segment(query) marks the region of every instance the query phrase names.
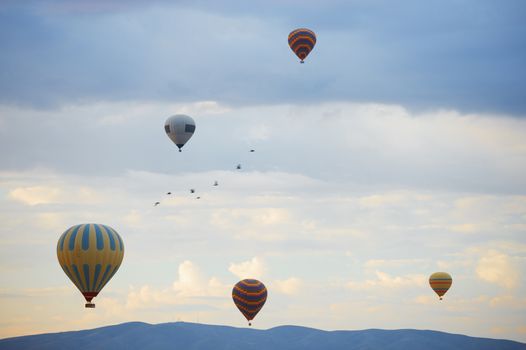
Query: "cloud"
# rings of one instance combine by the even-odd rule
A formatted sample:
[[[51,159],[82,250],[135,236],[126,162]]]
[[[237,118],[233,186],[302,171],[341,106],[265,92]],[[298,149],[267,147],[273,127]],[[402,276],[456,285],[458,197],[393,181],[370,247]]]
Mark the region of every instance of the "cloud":
[[[178,293],[182,295],[203,295],[202,287],[203,289],[203,278],[199,269],[190,261],[187,260],[179,265],[178,270],[179,279],[173,283],[173,289]]]
[[[34,186],[34,187],[16,188],[9,192],[9,196],[10,198],[31,206],[40,204],[57,203],[63,195],[62,191],[58,188],[52,187],[38,186]]]
[[[237,208],[235,209],[224,209],[217,212],[214,216],[215,223],[221,226],[229,227],[234,226],[240,223],[244,223],[248,225],[268,226],[281,224],[289,219],[289,213],[287,209],[283,208],[269,208],[247,209]]]
[[[464,233],[468,234],[471,233],[475,233],[479,231],[481,229],[479,225],[471,223],[464,223],[462,224],[454,225],[450,226],[450,229],[455,232]]]
[[[425,294],[427,295],[421,295],[417,296],[414,300],[415,303],[425,305],[435,304],[437,301],[437,297],[430,294]]]
[[[35,298],[42,297],[59,296],[63,297],[65,296],[76,295],[75,289],[70,286],[61,286],[57,287],[30,288],[16,289],[10,289],[4,288],[0,289],[0,295],[3,298]]]
[[[227,231],[234,235],[239,239],[248,239],[260,241],[284,241],[290,233],[286,230],[296,223],[291,219],[290,208],[279,208],[265,207],[272,202],[280,202],[277,198],[267,200],[256,198],[251,198],[247,200],[247,205],[254,208],[240,208],[238,203],[235,208],[225,208],[213,210],[211,221],[212,225],[223,231]]]
[[[229,112],[232,110],[229,107],[222,105],[216,101],[199,101],[194,103],[186,104],[182,105],[179,107],[174,108],[174,112],[183,114],[198,115],[200,116],[205,115],[213,115],[224,114]]]
[[[425,259],[372,259],[366,261],[364,265],[366,269],[376,269],[382,267],[398,267],[407,265],[412,266],[419,265],[428,261]]]
[[[513,288],[517,286],[519,282],[520,274],[511,257],[501,252],[494,250],[489,250],[480,258],[476,267],[476,273],[479,279],[491,283],[507,288]]]
[[[346,285],[348,289],[365,290],[377,289],[384,290],[389,290],[405,288],[417,286],[425,286],[427,282],[427,277],[423,275],[411,274],[400,276],[392,276],[384,272],[375,270],[376,279],[368,279],[364,281],[349,281]]]
[[[158,288],[148,285],[144,285],[139,288],[132,287],[129,292],[127,298],[126,307],[132,309],[154,307],[158,307],[164,305],[215,305],[211,300],[218,297],[223,297],[228,294],[230,286],[223,284],[217,277],[206,278],[199,267],[189,260],[186,260],[178,266],[178,279],[173,282],[171,288]]]
[[[342,102],[312,104],[306,107],[299,104],[225,107],[218,102],[189,102],[175,103],[136,102],[132,103],[110,102],[70,105],[54,112],[15,107],[0,107],[5,132],[0,139],[0,148],[10,150],[0,156],[2,169],[30,169],[40,166],[81,175],[114,176],[131,170],[155,173],[174,173],[171,162],[177,149],[166,136],[162,127],[164,120],[171,114],[194,109],[198,130],[178,158],[184,159],[185,168],[177,167],[176,173],[231,171],[237,163],[243,163],[243,174],[250,172],[250,177],[236,176],[236,184],[250,185],[247,181],[257,177],[277,194],[293,186],[297,189],[326,182],[333,184],[335,188],[343,185],[382,187],[382,193],[367,193],[361,196],[361,208],[404,207],[412,201],[426,202],[425,193],[415,196],[406,188],[459,190],[471,192],[521,194],[514,189],[526,187],[526,144],[524,140],[526,121],[499,115],[478,115],[462,114],[456,111],[429,111],[424,114],[413,112],[399,105],[361,104]],[[476,205],[485,205],[483,196],[471,203],[468,195],[464,201],[459,200],[458,207],[466,213]],[[469,230],[468,225],[478,222],[473,220],[452,223],[452,230]],[[31,136],[25,131],[36,123],[40,133]],[[257,148],[255,153],[247,153],[251,147]],[[268,177],[269,172],[284,175]],[[97,142],[91,142],[93,135],[97,135]],[[305,152],[309,157],[297,157]],[[221,112],[228,107],[228,113]]]
[[[123,218],[125,222],[132,226],[136,226],[142,223],[144,218],[141,212],[135,209],[134,209],[130,211],[129,211],[127,215]]]
[[[388,193],[390,194],[378,195],[378,194],[367,196],[360,198],[360,205],[364,207],[377,207],[393,205],[398,205],[408,199],[406,195],[403,195],[399,193]]]
[[[508,294],[504,295],[500,295],[493,297],[489,299],[489,305],[492,307],[501,309],[506,308],[510,308],[515,310],[522,309],[526,309],[526,298],[522,297],[518,297],[511,295]]]
[[[38,225],[46,229],[51,229],[59,231],[64,229],[67,225],[65,218],[65,215],[61,212],[45,212],[37,214]]]
[[[248,129],[245,138],[247,142],[253,142],[264,141],[270,138],[271,136],[270,131],[271,133],[271,128],[268,126],[264,124],[257,124],[259,125],[255,125]]]
[[[91,188],[83,186],[74,187],[69,184],[64,184],[60,186],[47,186],[43,185],[27,187],[17,187],[9,192],[8,197],[13,200],[18,201],[24,204],[31,206],[47,204],[66,203],[95,203],[100,202],[103,198],[103,194]]]
[[[241,279],[252,278],[258,279],[263,277],[267,271],[267,267],[264,261],[260,258],[256,256],[250,260],[239,263],[231,263],[228,270],[239,278]]]
[[[207,279],[202,273],[200,268],[189,260],[186,260],[178,266],[178,279],[172,283],[172,288],[177,294],[178,297],[216,297],[225,295],[225,290],[229,290],[229,286],[222,284],[218,278],[214,277]]]
[[[300,279],[296,277],[291,277],[285,280],[275,280],[273,284],[273,290],[274,288],[277,292],[282,293],[288,295],[294,295],[299,293],[300,292],[303,285],[303,281]]]
[[[131,4],[52,1],[8,5],[0,21],[0,31],[15,33],[2,41],[2,66],[7,75],[0,82],[0,95],[5,103],[29,103],[49,106],[81,100],[153,100],[196,99],[258,104],[272,102],[343,100],[398,102],[423,108],[450,107],[480,110],[501,110],[524,113],[525,107],[520,91],[524,90],[521,43],[525,30],[516,14],[523,8],[513,2],[505,7],[472,1],[451,13],[449,3],[421,4],[413,1],[388,10],[384,3],[331,1],[322,5],[312,2],[299,8],[293,3],[257,1],[242,7],[230,1],[219,4],[210,1],[188,2],[157,1],[153,4],[137,1]],[[300,67],[286,44],[286,36],[296,24],[307,21],[319,35],[319,40],[305,67]],[[73,38],[84,37],[82,48]],[[486,13],[499,13],[491,17]],[[104,35],[105,40],[96,40]]]
[[[225,290],[227,286],[223,284],[215,277],[206,280],[201,271],[195,264],[187,260],[179,265],[178,271],[179,279],[173,282],[172,289],[176,292],[178,297],[203,297],[220,296],[225,295]]]
[[[131,310],[138,309],[143,309],[157,307],[164,305],[177,305],[183,303],[183,299],[178,299],[175,293],[169,289],[157,289],[148,285],[144,285],[139,288],[131,288],[127,296],[126,303],[126,308]]]

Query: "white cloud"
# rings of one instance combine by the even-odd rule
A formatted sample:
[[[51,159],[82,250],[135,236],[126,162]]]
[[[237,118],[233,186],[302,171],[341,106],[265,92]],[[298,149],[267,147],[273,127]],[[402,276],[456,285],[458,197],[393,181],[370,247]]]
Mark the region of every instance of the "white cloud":
[[[258,279],[265,275],[267,271],[267,267],[265,263],[261,258],[257,257],[253,257],[251,260],[242,262],[237,264],[235,263],[231,263],[228,270],[239,278],[241,279],[252,278]]]
[[[189,260],[186,260],[178,266],[178,279],[172,283],[171,288],[156,288],[149,285],[145,285],[138,288],[131,287],[127,297],[126,307],[132,309],[154,307],[165,305],[189,305],[201,303],[213,303],[207,299],[217,297],[223,297],[229,293],[230,286],[223,284],[217,277],[206,278],[199,267]]]
[[[505,294],[507,295],[500,295],[493,297],[489,299],[489,304],[491,307],[503,309],[501,308],[510,308],[515,310],[522,309],[526,308],[526,298],[521,296],[522,297],[517,297],[513,295]]]
[[[372,259],[365,262],[364,266],[368,269],[376,269],[380,267],[398,267],[408,265],[413,266],[421,264],[427,261],[424,259]]]
[[[117,125],[127,123],[137,123],[151,116],[164,116],[160,118],[162,119],[174,114],[187,114],[193,116],[219,115],[229,112],[230,108],[221,104],[216,101],[196,101],[198,102],[186,103],[122,103],[116,102],[112,103],[102,102],[88,105],[70,106],[63,108],[64,113],[79,115],[98,115],[98,123],[103,126]]]
[[[230,112],[232,110],[229,107],[222,105],[216,101],[201,101],[193,103],[190,107],[186,107],[185,112],[198,115],[205,114],[222,114]]]
[[[172,290],[168,288],[162,289],[157,289],[147,285],[145,285],[138,288],[131,287],[127,296],[126,307],[128,309],[145,309],[162,305],[176,305],[182,303],[182,299],[178,299],[176,293]]]
[[[245,137],[247,142],[262,141],[269,139],[271,135],[271,130],[268,125],[262,124],[257,124],[259,125],[254,125],[247,130],[246,137]]]
[[[127,215],[124,216],[123,220],[130,225],[136,225],[140,224],[143,220],[143,215],[138,210],[134,209],[130,211],[129,211]]]
[[[59,186],[50,186],[44,185],[25,187],[18,187],[10,191],[8,195],[10,199],[18,201],[30,206],[44,204],[67,203],[81,203],[85,204],[90,203],[97,203],[103,201],[103,194],[98,192],[92,188],[84,186],[74,186],[70,183]]]
[[[22,297],[33,298],[53,296],[59,296],[63,297],[65,296],[76,295],[77,292],[74,287],[63,285],[65,286],[55,287],[31,288],[16,289],[0,288],[0,295],[2,298],[17,297]]]
[[[178,274],[179,278],[173,284],[173,288],[179,295],[184,296],[202,296],[206,294],[205,289],[206,284],[201,272],[199,268],[194,264],[190,261],[186,260],[178,266]]]
[[[273,284],[273,290],[275,290],[280,293],[282,293],[288,295],[293,295],[298,294],[301,290],[303,283],[304,282],[300,279],[295,277],[291,277],[285,280],[275,280]]]
[[[520,274],[511,257],[501,252],[494,250],[488,250],[479,260],[476,269],[477,275],[481,280],[499,285],[506,288],[513,288],[517,286],[519,282],[519,278]]]
[[[376,194],[360,198],[359,202],[361,206],[370,208],[373,207],[377,207],[391,205],[396,205],[401,203],[409,199],[407,194],[397,193],[390,193],[386,194],[381,194],[383,195]]]
[[[206,278],[199,267],[190,261],[186,260],[178,266],[178,279],[172,285],[172,287],[179,297],[209,297],[225,295],[225,291],[230,287],[222,283],[217,277]]]
[[[420,295],[415,298],[414,301],[415,303],[420,304],[426,305],[435,304],[437,301],[438,297],[435,295],[431,295],[431,293],[429,293],[425,295]]]
[[[13,189],[9,193],[10,198],[28,205],[32,206],[40,204],[56,203],[60,201],[63,194],[60,188],[44,186],[33,186],[31,187],[21,187]]]
[[[452,225],[449,227],[451,231],[456,232],[469,234],[467,233],[474,233],[481,230],[482,229],[479,224],[469,223],[464,223],[462,224]]]
[[[289,213],[287,209],[283,208],[267,208],[247,209],[238,208],[234,209],[223,209],[214,213],[214,219],[216,224],[226,227],[230,227],[240,222],[245,223],[250,225],[265,226],[281,224],[289,219]]]
[[[384,272],[376,270],[375,273],[376,279],[368,279],[364,281],[349,281],[346,286],[351,289],[361,290],[382,289],[388,290],[412,287],[413,286],[427,286],[427,277],[423,275],[414,274],[410,274],[401,276],[392,276]]]

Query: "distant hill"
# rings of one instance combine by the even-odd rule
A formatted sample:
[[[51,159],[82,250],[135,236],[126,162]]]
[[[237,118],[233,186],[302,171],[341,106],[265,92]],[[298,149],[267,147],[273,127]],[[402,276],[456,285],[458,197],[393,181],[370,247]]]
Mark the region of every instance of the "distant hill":
[[[289,350],[327,349],[364,350],[442,350],[446,349],[479,350],[507,350],[526,349],[526,344],[513,341],[471,337],[434,331],[420,330],[380,330],[374,329],[358,331],[326,331],[294,326],[282,326],[266,330],[197,324],[180,322],[154,325],[137,322],[132,322],[89,330],[27,336],[4,339],[0,340],[0,349],[48,350],[90,350],[99,349],[122,350],[128,349],[155,350],[167,349],[196,350],[256,349]]]

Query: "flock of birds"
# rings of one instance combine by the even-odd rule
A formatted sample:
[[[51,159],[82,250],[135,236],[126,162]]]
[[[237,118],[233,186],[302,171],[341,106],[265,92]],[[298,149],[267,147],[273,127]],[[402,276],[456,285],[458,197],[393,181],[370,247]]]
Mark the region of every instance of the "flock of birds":
[[[219,186],[219,182],[216,180],[215,180],[212,185],[212,187],[217,187]],[[196,189],[192,188],[190,189],[189,190],[190,194],[196,194]],[[242,170],[242,166],[241,164],[237,164],[235,168],[237,170]],[[157,201],[152,205],[155,207],[161,204],[161,201]],[[165,193],[168,196],[172,196],[172,192],[170,191],[169,191]],[[254,153],[255,151],[254,149],[250,149],[249,151],[250,153]],[[201,196],[198,195],[194,198],[197,199],[201,199]]]

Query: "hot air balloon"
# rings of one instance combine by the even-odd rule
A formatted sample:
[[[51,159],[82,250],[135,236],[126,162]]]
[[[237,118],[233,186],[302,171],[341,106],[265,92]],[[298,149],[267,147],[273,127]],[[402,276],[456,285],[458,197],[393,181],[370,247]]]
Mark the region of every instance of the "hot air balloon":
[[[434,272],[429,278],[429,283],[431,287],[439,297],[441,301],[443,296],[446,293],[452,284],[452,278],[448,273],[444,272]]]
[[[263,283],[254,279],[244,279],[236,284],[233,288],[232,295],[233,300],[236,306],[239,310],[249,322],[248,325],[251,326],[250,321],[254,319],[255,317],[265,304],[267,297],[267,290]]]
[[[85,308],[94,308],[95,304],[91,302],[117,271],[123,259],[124,253],[124,247],[122,239],[116,231],[108,226],[99,224],[82,224],[73,226],[65,231],[58,240],[57,247],[57,256],[59,263],[66,274],[69,278],[77,287],[86,299]]]
[[[196,127],[195,122],[192,118],[186,115],[179,114],[171,116],[166,120],[164,128],[167,135],[177,146],[179,148],[179,152],[181,152],[181,149],[193,135]]]
[[[300,59],[300,63],[304,63],[304,59],[307,57],[314,47],[316,43],[316,36],[314,32],[308,29],[304,28],[299,28],[291,32],[288,37],[288,41],[289,45],[292,50]]]

